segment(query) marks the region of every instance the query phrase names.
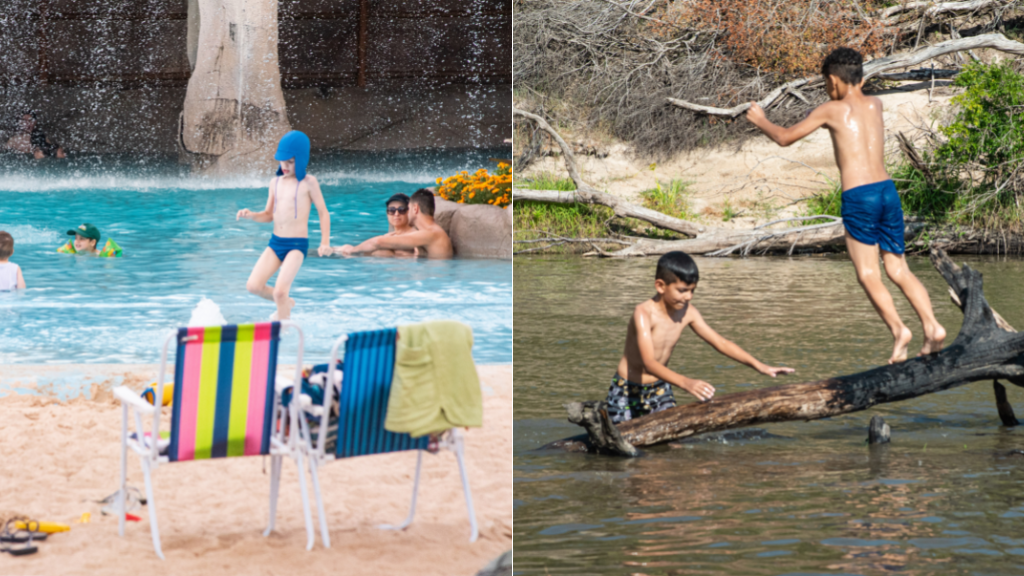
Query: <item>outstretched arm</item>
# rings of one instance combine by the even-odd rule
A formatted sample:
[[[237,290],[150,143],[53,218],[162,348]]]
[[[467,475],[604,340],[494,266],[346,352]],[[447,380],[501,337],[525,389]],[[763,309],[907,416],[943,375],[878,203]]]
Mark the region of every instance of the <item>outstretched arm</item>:
[[[763,374],[774,377],[779,374],[787,374],[795,372],[794,368],[769,366],[759,361],[736,344],[720,335],[705,322],[699,312],[691,306],[694,317],[690,325],[696,334],[722,354],[746,365]]]
[[[377,242],[380,237],[373,237],[355,246],[347,245],[349,244],[342,245],[338,250],[342,256],[356,256],[373,253],[374,251],[378,250]]]
[[[801,139],[820,127],[826,125],[831,108],[832,102],[826,103],[814,109],[805,119],[791,127],[787,128],[776,125],[767,119],[763,109],[756,103],[752,102],[747,112],[746,118],[779,145],[785,147]]]
[[[269,188],[267,205],[263,211],[259,212],[254,212],[248,209],[239,210],[236,215],[236,221],[243,218],[252,220],[259,223],[267,223],[273,221],[274,198],[274,188],[277,182],[276,178]]]
[[[321,242],[317,252],[321,256],[325,256],[332,253],[330,245],[330,214],[326,207],[318,181],[314,177],[310,176],[309,189],[311,199],[317,209],[319,217],[321,232]]]
[[[706,382],[686,377],[672,370],[657,360],[651,331],[652,325],[650,315],[641,305],[634,310],[633,322],[636,333],[638,346],[643,363],[645,371],[669,383],[682,388],[701,401],[709,400],[713,397],[715,390],[711,385]]]

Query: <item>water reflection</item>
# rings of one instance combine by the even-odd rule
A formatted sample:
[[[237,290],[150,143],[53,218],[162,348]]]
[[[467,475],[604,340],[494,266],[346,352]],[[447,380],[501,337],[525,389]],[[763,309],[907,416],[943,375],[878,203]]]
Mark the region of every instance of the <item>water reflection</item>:
[[[1024,502],[1019,497],[1019,483],[1024,477],[1023,430],[1000,427],[990,382],[981,382],[916,399],[826,420],[768,425],[762,433],[732,434],[656,447],[633,460],[534,450],[546,442],[577,434],[580,429],[566,423],[561,405],[568,400],[601,398],[619,356],[629,310],[652,292],[654,260],[613,261],[549,258],[514,262],[515,379],[516,383],[514,477],[517,574],[850,574],[1019,573],[1024,560]],[[761,359],[795,366],[799,374],[782,382],[797,382],[860,371],[884,363],[889,351],[888,334],[855,281],[851,264],[840,258],[699,260],[702,279],[694,301],[711,325]],[[689,333],[680,343],[671,367],[730,392],[780,383],[736,366]],[[1024,326],[1018,287],[1024,279],[1024,264],[1011,259],[966,259],[985,275],[986,297],[1011,324]],[[931,294],[937,314],[953,336],[959,329],[962,314],[947,301],[944,283],[923,258],[910,263]],[[870,448],[866,443],[868,419],[878,413],[893,427],[893,443]],[[898,309],[913,330],[916,318],[906,301],[897,299]],[[1011,404],[1024,402],[1021,389],[1007,390]]]

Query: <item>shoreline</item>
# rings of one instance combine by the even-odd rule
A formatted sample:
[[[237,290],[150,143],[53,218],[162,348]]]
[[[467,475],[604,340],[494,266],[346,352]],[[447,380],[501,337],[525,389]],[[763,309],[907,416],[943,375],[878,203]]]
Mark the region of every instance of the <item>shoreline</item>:
[[[0,399],[0,431],[6,464],[0,471],[0,513],[26,515],[40,520],[68,524],[73,528],[37,544],[40,552],[20,558],[0,553],[0,574],[128,574],[149,569],[173,575],[208,574],[224,565],[237,574],[292,574],[297,567],[309,575],[378,574],[472,575],[512,546],[512,364],[477,365],[483,390],[484,427],[466,432],[466,464],[481,536],[475,544],[468,543],[469,529],[458,469],[451,453],[425,458],[415,521],[403,532],[386,532],[375,528],[378,523],[399,521],[407,515],[416,456],[408,452],[344,459],[323,467],[319,473],[333,547],[324,549],[318,535],[314,550],[307,552],[295,464],[289,459],[284,462],[276,531],[266,538],[261,535],[268,519],[269,459],[235,458],[161,466],[154,476],[155,497],[166,561],[159,560],[153,551],[146,506],[133,511],[142,521],[127,523],[125,538],[117,537],[117,518],[101,514],[99,500],[116,491],[120,464],[121,407],[109,391],[114,384],[140,389],[155,380],[157,365],[3,365],[0,384],[20,380],[29,393],[10,393]],[[45,383],[69,377],[66,372],[78,372],[80,395],[63,401],[46,393]],[[142,489],[145,485],[138,459],[129,455],[128,485]],[[85,512],[92,516],[89,523],[75,523]]]

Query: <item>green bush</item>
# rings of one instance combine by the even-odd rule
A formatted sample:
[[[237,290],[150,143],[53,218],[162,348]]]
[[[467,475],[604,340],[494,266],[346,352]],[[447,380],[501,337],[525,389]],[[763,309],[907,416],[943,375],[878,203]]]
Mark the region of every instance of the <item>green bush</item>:
[[[673,179],[664,189],[659,181],[654,189],[643,190],[640,194],[643,206],[670,216],[681,219],[691,220],[696,217],[691,211],[687,191],[688,183],[678,179]]]

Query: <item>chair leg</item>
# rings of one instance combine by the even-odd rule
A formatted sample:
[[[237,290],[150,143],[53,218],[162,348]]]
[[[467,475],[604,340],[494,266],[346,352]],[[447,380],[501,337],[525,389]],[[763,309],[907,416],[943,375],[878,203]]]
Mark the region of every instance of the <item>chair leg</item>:
[[[273,530],[275,525],[277,504],[278,500],[280,477],[282,461],[282,456],[271,456],[271,479],[269,509],[269,520],[268,525],[263,534],[266,538]]]
[[[309,468],[312,479],[315,497],[317,505],[317,511],[320,525],[322,541],[325,548],[330,548],[330,541],[325,512],[318,476],[318,465],[315,457],[310,457],[309,462]]]
[[[144,457],[141,462],[145,478],[147,497],[147,506],[149,509],[152,539],[156,553],[161,560],[165,559],[161,546],[157,519],[157,515],[153,491],[150,464]]]
[[[119,536],[123,538],[125,527],[125,504],[127,453],[127,435],[128,405],[122,401],[122,423],[121,438],[122,442],[121,449],[121,458],[120,485],[117,500],[117,507],[119,518],[118,522]]]
[[[419,483],[423,451],[418,449],[417,454],[417,462],[414,480],[410,510],[408,516],[401,524],[396,526],[388,524],[379,525],[379,529],[392,530],[403,530],[410,525],[414,517]]]
[[[471,532],[470,543],[475,542],[478,538],[478,527],[465,465],[464,460],[464,444],[461,434],[456,437],[456,446],[455,453],[458,461],[462,483],[464,491],[469,519],[471,524]]]
[[[307,490],[304,471],[303,454],[301,450],[295,453],[295,457],[297,469],[304,516],[307,534],[307,550],[312,550],[315,538],[312,523],[311,512]]]

